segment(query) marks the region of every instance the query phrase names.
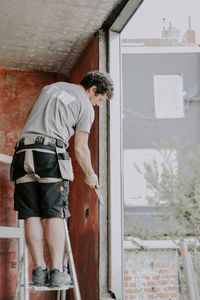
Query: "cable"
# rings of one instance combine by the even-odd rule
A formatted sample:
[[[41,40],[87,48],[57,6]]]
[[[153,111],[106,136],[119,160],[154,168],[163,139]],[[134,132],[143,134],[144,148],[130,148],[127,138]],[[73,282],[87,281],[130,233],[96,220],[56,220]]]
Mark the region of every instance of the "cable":
[[[123,111],[137,116],[144,119],[149,120],[155,121],[156,119],[142,114],[125,108],[124,107]]]

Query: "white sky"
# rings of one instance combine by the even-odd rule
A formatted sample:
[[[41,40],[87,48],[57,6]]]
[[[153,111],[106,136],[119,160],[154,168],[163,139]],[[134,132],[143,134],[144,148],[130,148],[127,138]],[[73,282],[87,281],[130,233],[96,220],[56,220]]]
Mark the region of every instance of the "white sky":
[[[122,32],[122,38],[161,38],[161,31],[163,27],[163,18],[165,18],[166,29],[168,26],[169,22],[172,22],[172,26],[177,28],[180,32],[181,38],[188,28],[188,16],[191,15],[191,24],[192,30],[196,30],[196,39],[197,43],[200,43],[200,0],[144,0],[143,2],[137,11],[133,16]]]

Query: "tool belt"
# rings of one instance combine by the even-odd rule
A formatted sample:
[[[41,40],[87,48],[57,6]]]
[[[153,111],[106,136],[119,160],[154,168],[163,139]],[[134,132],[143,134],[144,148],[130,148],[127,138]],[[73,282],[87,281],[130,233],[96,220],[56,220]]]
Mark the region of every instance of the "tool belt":
[[[54,145],[60,147],[65,147],[65,145],[63,141],[52,137],[49,137],[40,135],[38,136],[29,136],[21,138],[17,143],[15,147],[15,149],[19,147],[20,147],[33,144],[40,144],[53,146]]]
[[[57,156],[58,163],[62,179],[66,180],[70,180],[73,181],[74,179],[73,169],[72,166],[71,159],[69,155],[66,151],[66,146],[64,142],[58,139],[40,135],[38,136],[31,136],[25,137],[19,140],[16,145],[15,147],[15,151],[11,165],[10,172],[10,180],[13,181],[16,179],[14,175],[15,173],[15,160],[19,152],[26,151],[27,153],[26,157],[28,157],[28,152],[32,151],[45,152],[45,148],[48,153],[49,149],[49,148],[54,151]]]

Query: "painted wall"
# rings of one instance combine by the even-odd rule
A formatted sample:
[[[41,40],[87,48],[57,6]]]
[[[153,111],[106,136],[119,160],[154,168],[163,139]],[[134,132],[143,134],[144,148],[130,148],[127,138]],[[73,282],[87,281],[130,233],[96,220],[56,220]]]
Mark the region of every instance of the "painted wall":
[[[36,95],[38,95],[42,87],[58,80],[57,75],[52,73],[34,72],[26,72],[0,69],[0,150],[0,154],[13,155],[13,148],[19,136],[21,130],[30,110],[32,107],[36,99]],[[1,268],[0,281],[0,300],[9,300],[14,298],[16,283],[16,241],[12,240],[0,239],[0,264]],[[13,210],[13,183],[9,183],[9,166],[0,162],[0,226],[16,226],[16,214]],[[39,294],[36,296],[34,295],[33,299],[46,299]],[[51,293],[48,299],[53,299],[56,297]]]
[[[152,148],[153,142],[158,142],[163,139],[170,140],[172,136],[179,136],[182,141],[187,141],[188,145],[191,150],[195,148],[197,144],[200,144],[200,137],[199,133],[200,123],[200,101],[190,103],[189,108],[185,113],[185,118],[177,119],[156,119],[154,111],[154,101],[153,78],[153,74],[168,73],[183,73],[183,85],[186,92],[194,86],[197,86],[197,93],[200,93],[200,53],[186,54],[123,54],[123,59],[122,63],[123,67],[123,107],[130,112],[125,111],[123,127],[124,133],[124,149],[145,149]]]
[[[99,243],[98,234],[99,230],[98,219],[98,201],[94,190],[91,190],[84,182],[84,174],[76,161],[74,156],[73,147],[74,139],[72,138],[70,142],[70,147],[69,152],[72,159],[75,176],[75,180],[70,186],[70,195],[69,199],[70,203],[70,210],[71,216],[69,219],[69,227],[76,268],[79,282],[82,299],[93,300],[99,300],[99,280],[98,276],[99,268],[98,264],[99,256]],[[99,68],[99,43],[98,38],[93,38],[91,42],[78,62],[71,73],[69,81],[75,83],[79,83],[84,75],[89,71],[94,70]],[[96,173],[98,174],[98,109],[95,108],[95,118],[89,138],[89,147],[91,151],[92,164]],[[74,299],[71,290],[69,299]]]

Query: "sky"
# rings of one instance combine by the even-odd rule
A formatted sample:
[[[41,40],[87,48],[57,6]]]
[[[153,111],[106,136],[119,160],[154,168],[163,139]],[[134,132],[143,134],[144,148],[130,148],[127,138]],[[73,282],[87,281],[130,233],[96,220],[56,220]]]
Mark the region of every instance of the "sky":
[[[166,29],[168,26],[169,22],[172,22],[172,26],[177,28],[180,32],[181,38],[188,28],[188,16],[191,16],[191,24],[192,30],[196,30],[196,40],[199,45],[200,43],[200,0],[144,0],[140,7],[130,20],[124,29],[122,33],[122,38],[161,38],[161,31],[163,27],[163,18],[165,18]]]

